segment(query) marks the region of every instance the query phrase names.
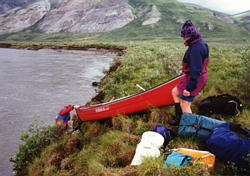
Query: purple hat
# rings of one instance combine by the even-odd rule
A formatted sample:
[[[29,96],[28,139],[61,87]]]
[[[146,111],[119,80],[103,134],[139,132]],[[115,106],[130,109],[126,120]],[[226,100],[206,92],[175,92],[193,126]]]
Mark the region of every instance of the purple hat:
[[[183,26],[182,25],[181,33],[181,37],[190,37],[195,36],[197,32],[195,27],[192,23],[191,20],[187,20]]]

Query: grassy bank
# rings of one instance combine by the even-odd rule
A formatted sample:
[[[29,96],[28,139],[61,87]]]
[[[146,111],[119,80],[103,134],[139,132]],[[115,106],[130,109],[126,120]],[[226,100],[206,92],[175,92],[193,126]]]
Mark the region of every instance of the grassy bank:
[[[45,175],[64,176],[103,175],[189,175],[242,175],[243,172],[234,167],[230,167],[216,158],[215,172],[209,173],[205,168],[193,163],[187,170],[181,170],[175,167],[172,173],[162,166],[168,154],[162,152],[160,158],[148,158],[139,167],[134,167],[130,166],[137,145],[143,132],[151,130],[155,125],[160,124],[176,132],[178,127],[169,126],[166,122],[174,116],[174,111],[173,107],[164,107],[162,108],[152,108],[144,112],[131,115],[120,115],[101,121],[85,122],[80,125],[80,129],[72,134],[64,134],[59,130],[52,127],[42,128],[33,126],[27,134],[22,135],[22,138],[25,142],[16,154],[12,159],[16,170],[16,175]],[[181,67],[181,61],[186,48],[180,44],[162,44],[143,43],[139,44],[124,45],[122,57],[115,57],[112,65],[119,65],[114,71],[106,70],[106,76],[100,81],[98,89],[104,97],[102,101],[108,101],[112,98],[117,98],[136,93],[141,91],[135,85],[136,82],[146,89],[156,85],[176,76]],[[231,94],[240,98],[245,108],[242,113],[233,117],[217,115],[213,115],[212,117],[227,121],[237,122],[249,128],[250,126],[250,94],[249,96],[250,71],[250,45],[234,45],[210,44],[210,62],[208,68],[208,82],[203,92],[196,99],[192,107],[194,113],[197,113],[198,105],[202,99],[209,96],[227,93]],[[167,149],[179,147],[183,147],[202,150],[208,150],[203,142],[190,139],[185,139],[177,137],[168,144]],[[93,99],[89,104],[96,103]]]

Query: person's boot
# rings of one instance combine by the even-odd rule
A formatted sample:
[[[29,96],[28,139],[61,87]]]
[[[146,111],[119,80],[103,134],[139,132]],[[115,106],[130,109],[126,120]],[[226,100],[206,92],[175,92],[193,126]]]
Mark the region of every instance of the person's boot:
[[[176,103],[174,104],[175,108],[175,118],[169,121],[169,124],[172,125],[176,126],[179,125],[180,119],[181,119],[182,111],[181,106],[180,108],[180,103]]]

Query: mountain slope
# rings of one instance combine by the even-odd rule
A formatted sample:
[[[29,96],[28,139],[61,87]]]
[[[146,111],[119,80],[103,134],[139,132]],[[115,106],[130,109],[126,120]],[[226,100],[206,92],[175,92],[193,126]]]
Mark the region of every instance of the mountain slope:
[[[56,8],[51,10],[44,18],[42,22],[37,26],[42,32],[49,33],[53,33],[62,31],[73,32],[85,33],[98,32],[103,32],[110,31],[114,29],[122,27],[134,19],[134,16],[132,12],[132,9],[126,1],[122,0],[94,0],[96,1],[90,0],[67,0],[62,3]]]
[[[16,1],[10,0],[0,0],[0,14],[4,14],[5,13],[9,10],[27,5],[36,1],[38,0],[17,0],[19,1],[15,0]]]
[[[250,11],[247,11],[245,12],[234,15],[233,14],[233,18],[237,20],[240,26],[244,27],[246,30],[250,31]]]
[[[38,2],[21,9],[6,13],[0,17],[0,34],[18,32],[22,31],[21,36],[29,36],[28,38],[36,41],[42,39],[46,40],[52,37],[43,33],[59,33],[53,34],[54,42],[58,37],[66,40],[70,40],[77,37],[81,40],[86,39],[90,35],[99,40],[123,41],[130,40],[159,40],[163,41],[170,40],[180,40],[179,33],[181,27],[186,19],[191,19],[204,38],[209,38],[213,41],[240,41],[244,38],[249,38],[250,35],[248,31],[248,22],[240,22],[237,18],[221,13],[212,11],[208,9],[202,8],[196,5],[180,3],[176,0],[86,0],[38,0]],[[36,15],[38,8],[32,8],[34,4],[43,3],[44,4],[49,3],[40,15]],[[3,40],[7,40],[10,38],[13,40],[20,40],[20,34],[9,34],[0,37]],[[68,32],[73,34],[67,34]]]
[[[13,9],[9,11],[5,14],[0,16],[0,34],[16,32],[18,32],[31,26],[35,24],[44,17],[45,13],[46,15],[50,9],[50,4],[48,0],[43,0],[32,3],[24,7],[16,8],[18,9]]]
[[[249,36],[249,32],[246,31],[243,27],[239,26],[233,18],[227,15],[221,13],[215,12],[196,6],[188,5],[180,3],[175,0],[166,0],[168,1],[160,0],[130,0],[129,2],[133,7],[135,9],[136,19],[123,28],[113,31],[108,34],[104,34],[103,37],[107,39],[111,38],[115,40],[119,40],[122,38],[126,40],[131,38],[141,40],[148,40],[155,39],[164,40],[173,39],[179,36],[179,32],[182,25],[186,19],[191,19],[194,24],[204,37],[215,38],[219,37],[222,38],[230,38],[238,39],[244,36]],[[161,14],[161,19],[156,23],[151,25],[143,26],[143,22],[148,18],[144,15],[140,16],[141,9],[148,6],[152,6],[153,3],[157,8]]]
[[[37,31],[45,33],[55,33],[63,31],[66,32],[91,33],[96,32],[104,32],[113,30],[122,27],[134,19],[134,16],[132,12],[132,8],[127,2],[127,0],[58,0],[38,0],[37,2],[30,4],[26,7],[20,7],[16,9],[9,11],[5,14],[0,16],[0,34],[2,34],[21,31],[26,28],[32,29],[32,32]]]
[[[249,21],[250,19],[250,10],[248,11],[233,15],[233,19],[234,18],[241,21]]]

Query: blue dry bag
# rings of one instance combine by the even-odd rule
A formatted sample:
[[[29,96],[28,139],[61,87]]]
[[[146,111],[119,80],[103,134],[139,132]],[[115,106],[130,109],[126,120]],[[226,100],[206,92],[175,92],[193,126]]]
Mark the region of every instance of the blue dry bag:
[[[171,140],[175,137],[175,135],[173,131],[164,127],[165,126],[157,125],[153,128],[153,131],[158,133],[162,135],[164,138],[164,142],[163,147],[164,151],[167,145],[170,141]]]
[[[181,118],[180,124],[179,125],[178,134],[183,137],[191,137],[196,139],[206,140],[209,134],[216,126],[221,124],[225,122],[223,121],[222,121],[207,117],[189,113],[184,113]]]
[[[179,166],[183,167],[187,165],[192,158],[190,155],[187,155],[181,154],[177,152],[173,152],[169,155],[168,156],[165,162],[164,163],[164,167],[167,168],[168,168],[169,163],[170,164],[175,166]]]
[[[244,159],[246,159],[250,153],[250,141],[249,139],[245,139],[236,135],[236,133],[231,130],[230,127],[230,123],[228,122],[229,123],[224,123],[216,127],[210,134],[206,142],[209,151],[216,155],[216,157],[220,158],[222,160],[227,162],[236,164],[236,166],[246,168],[250,170],[248,161]]]

